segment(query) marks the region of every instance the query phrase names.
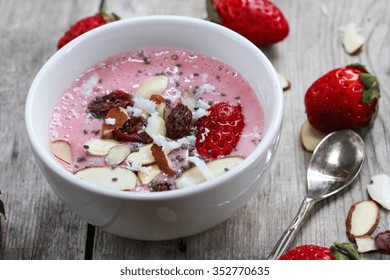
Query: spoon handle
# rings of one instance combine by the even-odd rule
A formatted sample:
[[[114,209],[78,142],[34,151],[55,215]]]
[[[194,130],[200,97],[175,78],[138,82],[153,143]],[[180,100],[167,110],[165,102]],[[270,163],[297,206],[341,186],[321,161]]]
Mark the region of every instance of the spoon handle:
[[[284,231],[282,235],[275,245],[273,249],[268,257],[268,260],[274,260],[279,258],[285,251],[289,246],[301,226],[307,215],[317,201],[307,196],[302,202],[299,210],[291,223],[288,228]]]

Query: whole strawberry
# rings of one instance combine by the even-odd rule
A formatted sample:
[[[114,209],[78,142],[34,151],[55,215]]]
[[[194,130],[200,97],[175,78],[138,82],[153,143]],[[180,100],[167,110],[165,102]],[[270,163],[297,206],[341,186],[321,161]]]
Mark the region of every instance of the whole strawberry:
[[[304,99],[308,120],[311,126],[324,133],[345,129],[349,129],[356,130],[368,125],[374,119],[380,94],[377,78],[369,73],[364,66],[357,64],[353,64],[348,66],[334,69],[324,75],[314,82],[307,91]]]
[[[267,45],[279,42],[286,38],[289,33],[289,25],[284,15],[275,4],[267,0],[208,0],[208,14],[211,21],[218,23],[239,33],[257,45]]]
[[[94,29],[107,23],[115,21],[121,19],[114,13],[110,14],[103,12],[98,13],[98,14],[84,18],[78,21],[72,26],[66,32],[60,39],[57,44],[57,49],[59,49],[74,39],[90,30]]]
[[[200,119],[197,124],[196,147],[198,154],[207,158],[216,158],[221,156],[225,156],[230,154],[237,144],[240,138],[243,129],[245,125],[244,117],[242,113],[242,109],[240,104],[233,106],[225,102],[221,102],[212,106],[208,109],[208,114]]]
[[[311,244],[298,246],[288,251],[281,256],[278,260],[356,260],[360,259],[359,253],[357,252],[356,245],[349,243],[338,243],[336,242],[329,248]]]
[[[284,254],[278,259],[280,260],[333,260],[335,259],[331,252],[330,248],[314,245],[310,244],[308,245],[302,245],[290,250]]]

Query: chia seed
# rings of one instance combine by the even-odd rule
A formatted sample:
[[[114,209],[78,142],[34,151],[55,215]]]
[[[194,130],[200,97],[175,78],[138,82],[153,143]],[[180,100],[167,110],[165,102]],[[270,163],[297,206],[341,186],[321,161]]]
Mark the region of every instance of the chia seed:
[[[84,134],[88,134],[88,132],[85,128],[83,131]]]
[[[112,180],[114,182],[115,182],[119,179],[117,177],[113,177]]]
[[[86,161],[86,158],[84,157],[79,157],[78,159],[77,157],[77,162],[80,163]]]

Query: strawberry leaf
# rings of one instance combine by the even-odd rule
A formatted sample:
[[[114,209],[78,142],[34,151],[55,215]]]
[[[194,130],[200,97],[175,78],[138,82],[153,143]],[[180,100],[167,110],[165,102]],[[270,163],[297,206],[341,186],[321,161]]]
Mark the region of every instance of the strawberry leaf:
[[[206,0],[207,2],[207,10],[208,20],[209,20],[216,23],[221,23],[222,21],[222,20],[215,8],[214,3],[213,5],[213,0]]]
[[[380,94],[379,85],[376,77],[369,73],[360,73],[360,78],[364,86],[364,88],[362,98],[362,102],[367,103],[367,104],[371,103],[373,99],[378,99],[380,98]]]
[[[355,63],[347,65],[347,67],[351,67],[359,69],[365,72],[368,72],[366,68],[363,64],[358,63]]]
[[[331,249],[333,255],[336,260],[358,260],[361,258],[360,257],[355,244],[349,243],[340,243],[334,242],[330,249]]]

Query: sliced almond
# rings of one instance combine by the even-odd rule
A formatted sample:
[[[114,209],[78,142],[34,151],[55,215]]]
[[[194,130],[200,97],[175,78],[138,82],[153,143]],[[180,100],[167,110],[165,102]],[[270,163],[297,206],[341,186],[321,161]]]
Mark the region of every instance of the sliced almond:
[[[54,156],[68,164],[72,164],[72,152],[70,144],[66,141],[62,140],[56,140],[58,141],[51,142],[50,145],[50,149]]]
[[[304,149],[309,152],[313,152],[322,139],[327,135],[315,129],[311,126],[307,120],[302,124],[300,135],[301,143]]]
[[[130,153],[131,150],[129,146],[125,144],[120,144],[112,147],[108,152],[105,159],[106,163],[111,166],[115,166],[121,163],[127,158]]]
[[[278,73],[278,78],[283,90],[287,90],[291,88],[291,83],[286,77],[281,74]]]
[[[89,182],[112,189],[119,190],[129,190],[134,188],[136,184],[137,180],[137,176],[131,171],[124,168],[98,167],[93,167],[89,168],[85,168],[74,174],[78,177]]]
[[[365,235],[370,235],[376,228],[378,224],[380,215],[380,209],[377,203],[373,201],[369,200],[364,200],[356,203],[352,205],[348,214],[346,222],[347,234],[348,237],[351,242],[354,242],[356,237],[359,237]]]
[[[155,162],[155,159],[153,155],[151,150],[152,144],[148,144],[140,147],[139,148],[137,152],[131,152],[127,158],[127,159],[130,163],[134,162],[138,163],[142,165],[147,165]]]
[[[175,174],[171,167],[173,165],[167,157],[165,153],[159,145],[153,144],[151,148],[152,153],[160,170],[169,176],[174,176]]]
[[[243,162],[244,158],[240,157],[236,157],[232,156],[233,157],[226,157],[221,159],[217,159],[209,162],[206,165],[209,170],[214,177],[220,176],[231,170]],[[187,170],[177,179],[176,184],[177,188],[181,188],[190,187],[202,183],[206,181],[206,179],[203,173],[197,165]]]
[[[372,182],[372,183],[367,186],[367,190],[371,198],[381,205],[384,209],[390,210],[390,176],[389,176],[385,174],[380,174],[376,175],[371,178]]]
[[[157,164],[152,164],[154,165],[148,166],[148,171],[145,171],[141,169],[138,173],[138,177],[142,185],[143,184],[148,184],[154,179],[161,173],[161,171]]]
[[[362,235],[364,236],[355,237],[355,239],[357,247],[358,252],[363,253],[371,251],[375,251],[379,249],[378,248],[375,243],[375,239],[372,236],[368,235]]]
[[[364,37],[359,34],[358,33],[354,24],[350,23],[346,28],[344,32],[343,37],[342,43],[346,52],[352,55],[356,54],[361,50],[363,46],[365,41]]]
[[[168,79],[166,76],[162,75],[158,75],[150,78],[146,80],[140,85],[135,92],[134,96],[137,97],[141,97],[147,99],[149,99],[152,95],[159,94],[163,93],[164,92],[166,88],[168,83]]]
[[[128,113],[127,115],[127,110],[121,107],[116,107],[109,110],[103,122],[102,128],[103,130],[103,135],[106,135],[112,131],[112,130],[117,129],[123,126],[123,125],[129,118]]]
[[[150,97],[150,100],[154,101],[156,104],[156,109],[159,114],[159,115],[162,119],[164,116],[164,111],[166,107],[166,103],[167,105],[165,98],[160,95],[155,95],[155,94]]]
[[[158,134],[164,136],[166,135],[166,127],[164,119],[163,119],[159,116],[154,114],[150,116],[147,121],[147,125],[145,129],[145,132],[151,137],[157,136]]]
[[[106,155],[113,146],[121,144],[117,141],[112,139],[105,139],[93,138],[86,142],[84,146],[85,150],[88,155],[98,156],[102,156]]]

